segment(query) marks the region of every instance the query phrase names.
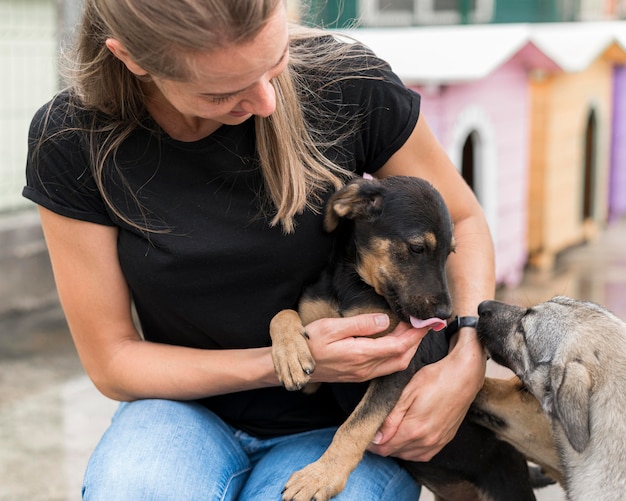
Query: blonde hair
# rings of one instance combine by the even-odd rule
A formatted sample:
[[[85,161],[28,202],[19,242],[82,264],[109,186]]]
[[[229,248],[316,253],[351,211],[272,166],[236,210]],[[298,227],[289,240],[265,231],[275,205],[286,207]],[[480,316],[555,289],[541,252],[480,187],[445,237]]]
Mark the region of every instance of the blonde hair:
[[[141,83],[104,44],[109,37],[119,40],[135,62],[151,75],[174,80],[184,80],[192,70],[182,56],[189,51],[211,51],[229,44],[246,42],[254,38],[285,0],[169,0],[165,2],[150,0],[86,0],[73,58],[71,78],[73,90],[81,106],[98,112],[98,130],[91,129],[90,155],[96,181],[107,205],[124,221],[139,228],[112,203],[104,187],[104,165],[107,158],[114,158],[118,147],[141,123],[146,114]],[[281,224],[285,232],[294,232],[295,216],[306,209],[319,210],[322,192],[330,187],[339,188],[352,173],[330,161],[322,153],[328,142],[326,131],[314,130],[305,118],[305,110],[316,97],[316,91],[305,87],[299,76],[299,68],[325,68],[321,73],[328,72],[328,65],[340,67],[338,51],[348,53],[340,44],[324,44],[313,51],[303,40],[320,35],[320,31],[291,25],[290,62],[286,70],[272,81],[277,97],[276,110],[267,118],[255,117],[257,149],[265,185],[265,212],[270,214],[271,225]],[[333,47],[334,53],[319,57],[323,46]],[[155,228],[141,228],[151,232]]]

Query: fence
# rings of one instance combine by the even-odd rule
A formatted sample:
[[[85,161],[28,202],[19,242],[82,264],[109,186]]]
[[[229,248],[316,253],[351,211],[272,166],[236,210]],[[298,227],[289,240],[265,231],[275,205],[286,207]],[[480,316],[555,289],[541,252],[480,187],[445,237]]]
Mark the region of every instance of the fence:
[[[21,197],[21,191],[24,184],[24,168],[26,159],[28,127],[34,112],[50,98],[57,88],[58,77],[57,64],[57,34],[58,14],[57,3],[53,0],[0,0],[0,213],[10,212],[29,206],[28,202]]]

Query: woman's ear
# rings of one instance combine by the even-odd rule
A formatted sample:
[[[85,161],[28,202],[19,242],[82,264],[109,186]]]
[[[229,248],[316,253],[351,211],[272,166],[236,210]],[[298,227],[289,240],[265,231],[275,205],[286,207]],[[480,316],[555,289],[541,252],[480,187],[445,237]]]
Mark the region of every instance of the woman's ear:
[[[105,43],[107,47],[111,52],[117,58],[124,63],[128,70],[138,76],[144,76],[149,73],[146,71],[134,61],[128,52],[124,47],[119,40],[112,38],[108,38]]]

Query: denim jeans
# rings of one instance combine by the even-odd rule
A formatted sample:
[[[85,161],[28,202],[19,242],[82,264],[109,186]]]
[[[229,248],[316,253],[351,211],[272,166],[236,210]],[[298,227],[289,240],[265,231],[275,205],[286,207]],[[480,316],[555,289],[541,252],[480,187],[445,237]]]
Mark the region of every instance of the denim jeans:
[[[142,501],[146,500],[185,501],[206,500],[279,501],[284,484],[292,473],[317,459],[330,443],[335,430],[328,428],[269,439],[258,439],[228,425],[210,411],[197,403],[160,400],[142,400],[120,404],[111,424],[93,453],[86,471],[83,489],[83,499],[93,501]],[[350,476],[345,489],[332,501],[417,501],[420,490],[408,473],[392,459],[366,452],[362,461]]]

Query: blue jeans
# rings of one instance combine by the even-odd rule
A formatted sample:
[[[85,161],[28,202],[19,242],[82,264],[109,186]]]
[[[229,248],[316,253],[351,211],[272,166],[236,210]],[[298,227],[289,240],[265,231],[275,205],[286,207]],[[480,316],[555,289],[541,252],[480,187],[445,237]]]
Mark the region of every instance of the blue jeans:
[[[160,400],[141,400],[120,405],[109,428],[93,453],[86,471],[83,489],[83,499],[93,501],[138,501],[149,500],[182,501],[208,500],[279,501],[284,484],[292,473],[317,459],[330,443],[335,430],[329,428],[269,439],[257,439],[226,424],[214,414],[197,403]],[[393,460],[367,452],[359,465],[352,473],[344,490],[332,501],[417,501],[420,490],[408,473]]]

